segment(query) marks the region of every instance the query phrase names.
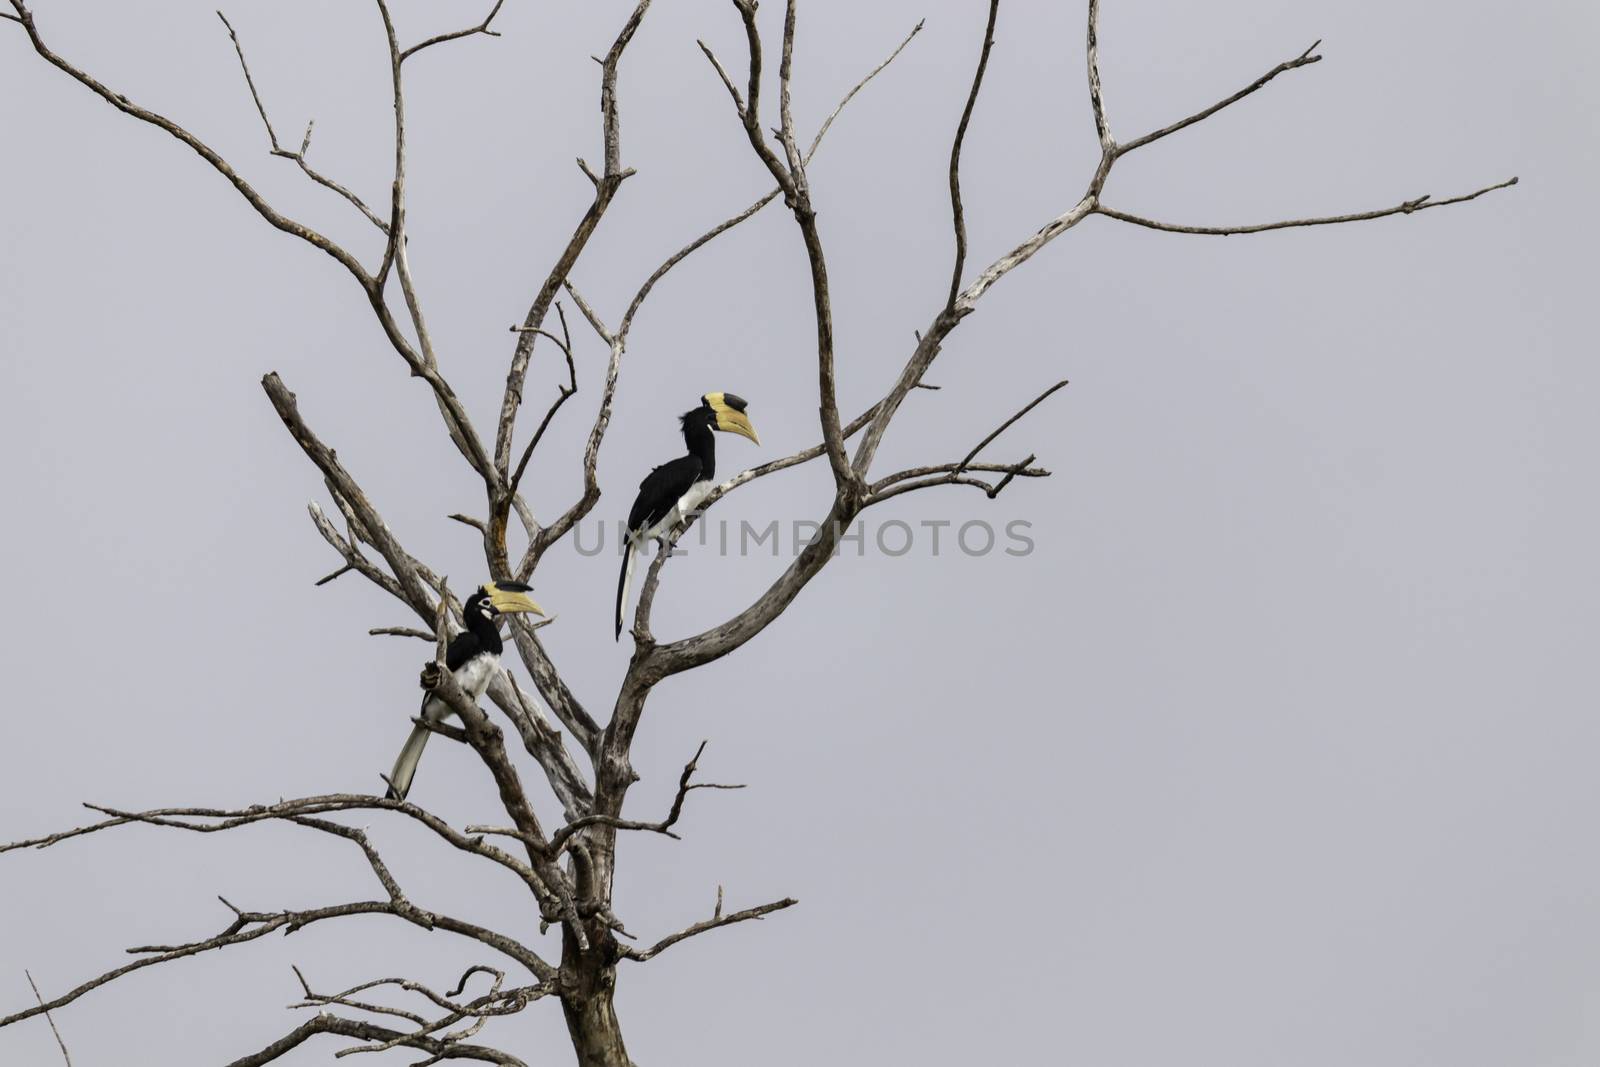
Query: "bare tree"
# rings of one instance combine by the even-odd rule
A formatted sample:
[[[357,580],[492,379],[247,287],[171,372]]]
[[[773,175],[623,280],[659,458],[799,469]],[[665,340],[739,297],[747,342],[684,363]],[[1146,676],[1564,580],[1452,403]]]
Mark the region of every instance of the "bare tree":
[[[404,46],[385,0],[374,0],[386,42],[394,111],[392,187],[388,203],[375,208],[309,163],[310,126],[295,149],[281,141],[251,75],[242,41],[223,17],[271,154],[294,162],[308,179],[342,197],[385,237],[380,261],[371,267],[326,236],[279,212],[222,156],[175,121],[133,102],[53,50],[35,14],[22,0],[10,0],[9,19],[42,59],[130,117],[163,130],[217,170],[266,222],[335,259],[352,277],[396,355],[433,393],[444,429],[483,488],[484,515],[451,517],[479,531],[490,576],[524,581],[600,499],[596,469],[634,319],[658,281],[699,249],[780,198],[793,217],[808,260],[814,309],[820,442],[804,451],[742,471],[718,485],[701,510],[751,482],[825,456],[834,488],[816,536],[745,609],[706,631],[663,641],[652,630],[652,611],[669,553],[657,552],[640,590],[629,667],[603,723],[568,686],[534,625],[515,617],[510,634],[533,691],[505,670],[488,691],[499,716],[477,708],[446,672],[437,672],[436,691],[458,714],[462,725],[432,728],[473,748],[494,783],[503,809],[493,825],[456,827],[415,804],[360,793],[311,796],[239,809],[179,807],[134,812],[94,806],[102,821],[0,848],[36,848],[134,823],[209,834],[272,820],[343,839],[361,851],[380,890],[370,898],[298,910],[251,910],[223,901],[230,918],[216,934],[203,940],[132,948],[135,960],[0,1020],[0,1028],[61,1008],[133,971],[350,916],[380,914],[475,941],[495,963],[473,966],[445,993],[406,977],[377,977],[339,992],[318,992],[297,970],[303,1007],[319,1013],[235,1066],[266,1064],[319,1034],[347,1039],[343,1052],[404,1048],[424,1054],[423,1065],[456,1058],[511,1065],[522,1060],[478,1041],[489,1022],[550,997],[560,1002],[579,1063],[587,1067],[629,1067],[613,993],[622,963],[649,961],[685,939],[792,907],[792,898],[725,911],[720,894],[709,918],[652,941],[636,941],[612,907],[619,838],[638,832],[673,836],[691,791],[724,787],[695,780],[700,751],[684,766],[671,809],[657,821],[624,818],[633,741],[652,691],[662,681],[732,653],[770,625],[832,559],[842,534],[866,508],[909,492],[944,485],[971,486],[992,499],[1018,479],[1047,476],[1032,455],[995,461],[979,459],[1004,432],[1067,383],[1058,381],[953,459],[874,474],[874,458],[893,421],[955,330],[997,282],[1090,216],[1183,234],[1223,235],[1371,220],[1464,202],[1516,183],[1516,178],[1448,199],[1415,198],[1378,210],[1226,226],[1180,225],[1120,212],[1103,201],[1108,178],[1121,157],[1191,127],[1262,89],[1279,76],[1321,61],[1315,43],[1230,96],[1153,132],[1120,143],[1112,133],[1098,69],[1098,0],[1087,2],[1087,80],[1100,154],[1082,195],[1029,236],[970,276],[960,169],[962,148],[990,57],[1000,2],[991,0],[971,86],[955,128],[948,169],[954,254],[948,290],[938,294],[895,383],[876,403],[847,421],[839,409],[828,267],[807,170],[837,115],[916,37],[920,23],[840,101],[807,143],[790,114],[797,1],[787,1],[778,54],[776,126],[762,109],[767,57],[755,0],[729,0],[745,34],[745,76],[737,79],[708,46],[699,46],[730,96],[732,116],[774,184],[766,195],[695,238],[648,274],[618,318],[603,316],[578,292],[571,275],[632,169],[623,165],[618,86],[624,54],[650,11],[650,0],[637,1],[599,64],[603,159],[579,163],[594,198],[557,255],[517,327],[493,439],[482,435],[445,376],[407,258],[405,65],[427,49],[496,33],[497,0],[478,24]],[[322,477],[338,516],[311,503],[310,519],[340,560],[325,582],[356,571],[413,611],[422,625],[369,631],[435,640],[437,662],[461,608],[444,577],[399,544],[372,498],[303,416],[289,387],[273,372],[261,384],[286,428]],[[510,872],[524,885],[543,925],[561,932],[558,960],[492,929],[412,900],[363,830],[334,818],[342,813],[381,811],[422,825],[444,845]],[[548,426],[579,390],[563,291],[610,353],[580,464],[583,492],[554,519],[538,520],[519,488]],[[540,339],[561,352],[569,377],[518,448],[526,378]],[[529,799],[529,759],[562,806],[562,825],[545,825]],[[414,1011],[368,998],[377,989],[415,997]],[[507,545],[514,514],[528,544],[516,559]],[[514,757],[502,724],[509,724],[523,751]],[[405,310],[389,306],[396,285]]]

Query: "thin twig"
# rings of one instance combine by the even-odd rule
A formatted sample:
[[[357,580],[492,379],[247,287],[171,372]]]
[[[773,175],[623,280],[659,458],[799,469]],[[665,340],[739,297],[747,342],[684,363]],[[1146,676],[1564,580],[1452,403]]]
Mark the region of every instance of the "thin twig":
[[[67,1067],[72,1067],[72,1060],[67,1047],[54,1021],[36,984],[32,978],[31,973],[25,969],[25,974],[37,1001],[43,1012],[61,1051]]]
[[[1195,124],[1254,93],[1282,74],[1321,61],[1323,56],[1312,54],[1321,43],[1320,39],[1297,57],[1279,64],[1244,88],[1219,102],[1172,124],[1116,147],[1117,155],[1123,155]]]
[[[1494,191],[1517,185],[1519,178],[1513,177],[1508,180],[1487,186],[1471,193],[1436,201],[1427,194],[1385,209],[1341,215],[1305,218],[1263,223],[1221,227],[1207,227],[1172,224],[1119,211],[1100,205],[1094,211],[1112,219],[1151,229],[1182,234],[1220,236],[1256,233],[1282,229],[1328,225],[1373,220],[1399,214],[1412,214],[1419,211],[1468,202]]]
[[[702,741],[694,755],[682,771],[677,792],[668,814],[663,820],[654,823],[626,820],[602,814],[593,814],[576,819],[559,829],[551,838],[550,847],[553,853],[559,853],[578,832],[591,826],[605,826],[617,829],[654,832],[676,839],[680,836],[670,829],[679,820],[688,792],[697,789],[733,790],[746,788],[745,786],[714,783],[690,783],[707,742]]]
[[[272,150],[276,152],[280,147],[276,134],[261,100],[250,71],[239,39],[232,25],[222,11],[218,10],[216,14],[226,28],[238,56],[243,74],[257,110],[267,131]]]
[[[959,465],[958,471],[965,471],[979,453],[1009,428],[1060,389],[1069,384],[1068,380],[1064,379],[1047,388],[1032,401],[1010,417],[991,433],[980,441],[964,458]]]
[[[525,470],[532,455],[555,415],[566,402],[579,391],[569,329],[562,305],[558,300],[555,305],[562,330],[562,337],[558,338],[541,327],[532,327],[533,331],[547,337],[559,346],[565,357],[569,378],[568,385],[558,385],[558,396],[552,404],[525,448],[510,482],[508,492],[513,495],[517,493]],[[526,327],[513,327],[514,330],[526,330]]]
[[[320,587],[328,584],[351,570],[355,569],[355,565],[351,563],[347,563],[335,571],[317,580],[313,585]]]

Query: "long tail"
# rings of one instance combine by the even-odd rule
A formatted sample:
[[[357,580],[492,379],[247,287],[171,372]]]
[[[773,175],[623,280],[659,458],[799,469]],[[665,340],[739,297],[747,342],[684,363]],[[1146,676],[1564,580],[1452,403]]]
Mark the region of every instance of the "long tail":
[[[414,727],[402,749],[387,780],[389,787],[387,795],[389,799],[403,801],[409,791],[419,762],[431,731],[419,725]]]
[[[635,541],[631,537],[625,545],[619,581],[615,618],[615,637],[619,640],[624,626],[627,601],[636,549]]]

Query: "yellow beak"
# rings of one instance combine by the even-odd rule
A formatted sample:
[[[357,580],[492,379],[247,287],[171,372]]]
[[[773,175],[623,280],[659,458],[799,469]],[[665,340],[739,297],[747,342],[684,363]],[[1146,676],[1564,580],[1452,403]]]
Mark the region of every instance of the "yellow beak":
[[[759,445],[759,437],[751,422],[744,413],[728,408],[717,410],[716,428],[722,431],[735,433],[745,437]]]
[[[491,582],[485,586],[491,605],[502,614],[533,613],[542,616],[546,614],[539,605],[525,593],[517,590],[503,589]]]

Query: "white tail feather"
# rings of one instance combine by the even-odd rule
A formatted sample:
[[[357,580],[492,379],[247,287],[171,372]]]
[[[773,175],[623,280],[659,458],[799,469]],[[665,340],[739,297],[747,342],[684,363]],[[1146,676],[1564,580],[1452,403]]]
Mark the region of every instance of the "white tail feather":
[[[388,778],[390,799],[404,800],[411,786],[418,765],[431,731],[425,727],[419,725],[414,727],[403,747]]]
[[[618,640],[624,627],[631,578],[637,546],[635,540],[630,538],[624,548],[624,555],[619,583],[615,620],[615,635]]]

